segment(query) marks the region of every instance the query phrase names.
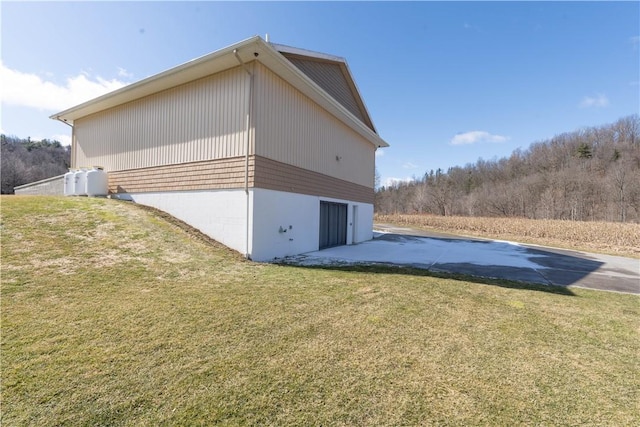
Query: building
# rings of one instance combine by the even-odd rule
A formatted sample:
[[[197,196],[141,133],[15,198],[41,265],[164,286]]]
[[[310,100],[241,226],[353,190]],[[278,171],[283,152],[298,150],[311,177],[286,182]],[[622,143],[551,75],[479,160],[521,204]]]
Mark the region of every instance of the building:
[[[190,224],[215,239],[254,260],[263,261],[337,245],[357,243],[372,238],[375,154],[376,148],[389,146],[377,133],[344,58],[269,43],[258,37],[253,37],[51,116],[72,126],[72,167],[102,166],[108,173],[110,195],[159,208]]]

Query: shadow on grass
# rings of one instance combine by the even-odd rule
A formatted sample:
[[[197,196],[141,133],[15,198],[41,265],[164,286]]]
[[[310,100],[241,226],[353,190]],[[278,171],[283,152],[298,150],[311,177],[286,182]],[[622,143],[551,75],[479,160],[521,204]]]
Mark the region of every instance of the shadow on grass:
[[[580,277],[568,277],[567,283],[557,281],[558,285],[540,283],[536,283],[535,279],[541,277],[539,273],[532,270],[501,266],[487,266],[481,267],[471,263],[437,264],[436,267],[426,265],[422,268],[408,265],[396,265],[377,263],[343,265],[305,265],[292,262],[277,262],[276,264],[293,267],[352,272],[390,274],[421,276],[456,280],[513,289],[532,290],[560,295],[576,296],[567,286]],[[239,253],[225,246],[186,223],[156,208],[135,204],[139,207],[160,219],[164,220],[180,228],[190,236],[201,240],[218,248],[224,248],[239,261],[246,261]],[[426,239],[421,236],[387,234],[378,240]],[[492,274],[499,270],[502,275],[507,271],[511,274],[518,273],[521,280],[513,280],[502,278],[497,278]],[[544,260],[549,254],[541,250],[527,248],[526,251],[537,258]],[[576,258],[569,256],[554,253],[555,263],[560,258],[566,258],[565,263],[572,264]],[[586,271],[595,270],[602,263],[594,263],[590,261],[580,260],[589,264],[585,266]],[[431,238],[433,240],[459,242],[467,239]],[[491,242],[469,240],[478,244],[486,244]],[[581,277],[583,272],[577,272]]]
[[[337,271],[372,274],[384,274],[407,275],[436,278],[461,281],[484,285],[496,286],[503,288],[536,291],[567,296],[577,296],[570,289],[564,286],[542,284],[495,278],[480,277],[466,274],[452,273],[440,271],[434,271],[415,267],[377,264],[331,265],[300,265],[289,263],[278,263],[279,265],[297,268]]]
[[[595,289],[625,291],[625,287],[618,284],[616,289],[611,283],[600,284],[602,277],[587,279],[588,276],[602,268],[604,263],[593,256],[560,249],[534,247],[513,243],[482,239],[439,237],[388,233],[369,241],[354,245],[335,247],[287,258],[282,264],[337,270],[438,277],[508,288],[533,290],[562,295],[576,296],[569,286],[574,285]]]

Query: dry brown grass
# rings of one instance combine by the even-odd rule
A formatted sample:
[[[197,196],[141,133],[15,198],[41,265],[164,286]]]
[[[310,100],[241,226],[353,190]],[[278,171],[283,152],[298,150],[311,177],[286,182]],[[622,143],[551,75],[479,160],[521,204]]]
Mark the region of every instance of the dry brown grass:
[[[382,268],[322,269],[252,263],[173,220],[126,202],[86,198],[1,196],[0,235],[2,272],[0,308],[1,396],[0,426],[59,426],[326,425],[330,426],[433,425],[595,425],[620,426],[635,425],[640,417],[640,352],[638,296],[517,283],[432,277],[419,270]]]
[[[508,240],[587,251],[598,252],[621,256],[629,256],[640,259],[640,224],[626,223],[566,221],[562,220],[535,220],[519,218],[453,217],[447,217],[427,215],[375,215],[375,221],[379,223],[388,223],[421,228],[450,233]]]

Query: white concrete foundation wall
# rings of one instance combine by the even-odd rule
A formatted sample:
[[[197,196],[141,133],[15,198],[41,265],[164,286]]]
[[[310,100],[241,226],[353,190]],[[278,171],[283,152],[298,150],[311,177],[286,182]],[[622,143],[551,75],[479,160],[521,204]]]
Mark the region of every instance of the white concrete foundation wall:
[[[355,229],[355,234],[353,237],[352,243],[359,243],[373,239],[373,226],[374,208],[373,204],[361,203],[351,203],[350,209],[351,211],[350,216],[353,212],[353,206],[356,206],[357,217],[349,220],[351,224],[354,220],[356,224],[351,226]]]
[[[373,219],[373,205],[357,202],[254,188],[249,192],[249,257],[255,261],[272,261],[278,258],[319,250],[320,200],[348,204],[347,233],[347,244],[358,243],[372,239]],[[185,222],[223,244],[243,254],[246,254],[246,230],[247,197],[244,190],[197,191],[119,194],[111,196],[149,206],[162,210]]]
[[[219,242],[243,254],[246,250],[246,209],[247,197],[244,190],[224,190],[212,191],[187,191],[175,192],[118,194],[111,197],[127,200],[132,200],[137,203],[157,208],[185,222]]]
[[[20,186],[14,188],[15,194],[20,195],[63,195],[64,183],[64,175],[58,176]]]
[[[262,189],[253,189],[254,212],[251,227],[253,232],[252,259],[256,261],[271,261],[277,258],[318,250],[319,230],[319,197]]]
[[[373,205],[345,200],[324,198],[313,196],[262,189],[253,189],[253,215],[250,226],[252,231],[251,258],[256,261],[269,261],[291,255],[295,255],[318,250],[319,244],[320,201],[327,201],[348,204],[347,231],[347,245],[373,239]]]

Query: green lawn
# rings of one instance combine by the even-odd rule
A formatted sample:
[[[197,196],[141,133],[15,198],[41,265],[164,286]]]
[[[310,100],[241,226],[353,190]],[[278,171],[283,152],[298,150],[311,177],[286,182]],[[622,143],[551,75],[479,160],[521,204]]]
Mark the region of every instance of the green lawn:
[[[1,362],[2,426],[35,425],[349,425],[636,425],[640,417],[640,297],[579,289],[570,290],[466,278],[435,277],[416,270],[382,269],[324,269],[260,264],[244,261],[238,254],[188,232],[162,216],[128,203],[102,199],[2,196]]]

